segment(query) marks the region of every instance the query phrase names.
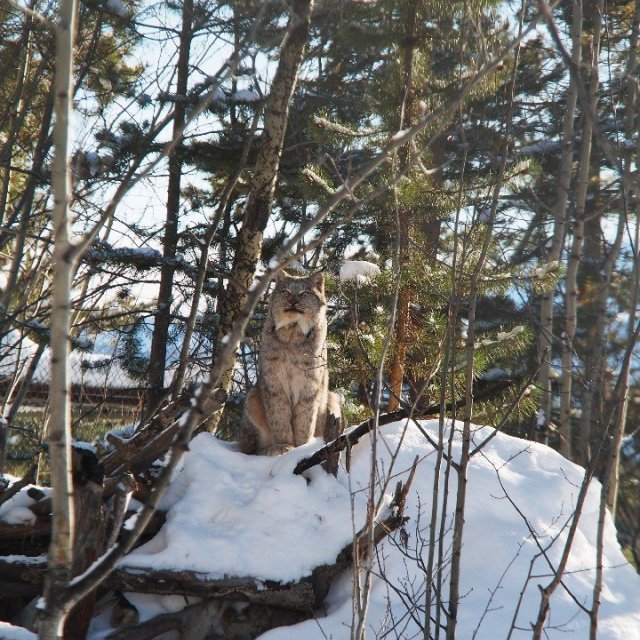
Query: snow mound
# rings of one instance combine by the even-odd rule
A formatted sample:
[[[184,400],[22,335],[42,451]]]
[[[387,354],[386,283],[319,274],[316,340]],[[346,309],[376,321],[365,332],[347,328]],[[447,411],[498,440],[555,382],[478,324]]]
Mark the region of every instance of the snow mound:
[[[317,440],[277,458],[245,456],[206,433],[195,438],[161,506],[168,509],[167,522],[157,536],[125,559],[126,566],[189,569],[219,577],[224,575],[288,581],[308,575],[314,566],[332,561],[364,521],[370,476],[371,440],[365,437],[353,450],[350,477],[342,469],[336,479],[315,468],[306,473],[307,479],[291,474],[296,462],[319,447]],[[530,621],[535,620],[540,600],[538,585],[546,586],[550,580],[549,563],[557,567],[584,471],[546,446],[499,434],[473,459],[469,471],[457,637],[490,640],[506,639],[513,621],[512,639],[531,638]],[[377,495],[391,493],[397,481],[405,479],[416,455],[420,461],[406,508],[408,541],[405,547],[399,532],[379,545],[374,565],[375,574],[383,573],[389,583],[374,577],[367,619],[368,637],[392,636],[406,639],[423,637],[425,575],[415,557],[427,558],[435,453],[415,424],[395,423],[381,428],[378,437],[378,470],[394,477],[388,488],[376,488]],[[595,573],[599,485],[594,482],[588,494],[563,583],[551,599],[546,638],[589,638],[589,618],[579,605],[590,609]],[[604,583],[599,621],[599,640],[640,640],[640,579],[622,555],[611,519],[607,517],[604,535]],[[260,637],[270,640],[348,638],[352,620],[352,575],[348,573],[335,581],[327,599],[327,615],[290,627],[275,629]],[[448,577],[456,482],[453,470],[449,481],[445,539],[444,584]],[[473,441],[478,444],[493,432],[490,428],[474,428]],[[424,421],[420,425],[437,441],[438,421]],[[454,459],[460,455],[460,438],[456,428],[453,446]],[[440,500],[445,486],[441,475]]]
[[[544,445],[498,434],[472,461],[469,471],[462,562],[462,578],[457,637],[484,640],[531,638],[530,622],[536,618],[539,605],[539,587],[550,583],[549,567],[537,544],[546,548],[546,557],[556,567],[566,539],[566,525],[575,504],[584,471]],[[374,570],[383,573],[392,586],[391,590],[379,577],[374,579],[367,620],[371,637],[382,637],[397,624],[391,636],[406,639],[423,637],[424,574],[412,557],[426,558],[433,482],[435,454],[416,426],[397,423],[382,428],[378,445],[380,468],[391,470],[393,452],[401,448],[392,468],[397,480],[405,477],[416,454],[421,458],[405,513],[411,518],[405,529],[410,537],[405,550],[396,537],[381,544],[377,556],[385,565]],[[552,597],[544,638],[589,638],[589,619],[576,602],[590,608],[595,575],[597,522],[600,484],[593,482],[588,494],[562,587]],[[604,536],[604,583],[599,621],[599,640],[640,640],[640,578],[620,551],[611,517],[607,514]],[[277,629],[260,636],[265,640],[344,638],[352,622],[352,576],[343,576],[332,588],[327,601],[328,616],[292,627]],[[370,449],[364,441],[354,451],[350,476],[357,509],[366,498],[366,492],[357,492],[368,487]],[[450,551],[456,485],[453,471],[449,483],[446,552]],[[492,433],[492,429],[474,427],[473,442],[479,443]],[[437,421],[424,421],[421,426],[437,441]],[[460,437],[456,432],[453,450],[456,459],[460,451]],[[537,542],[531,534],[527,524],[536,532]],[[508,635],[513,620],[517,629]],[[448,558],[445,567],[445,585],[448,574]]]
[[[280,457],[273,458],[243,455],[235,451],[235,447],[208,434],[199,434],[192,442],[182,464],[160,506],[168,511],[166,523],[156,537],[127,556],[123,564],[130,567],[153,567],[157,569],[194,570],[215,579],[226,576],[251,577],[287,582],[309,575],[315,566],[333,561],[352,536],[349,490],[320,469],[310,472],[311,483],[292,473],[297,461],[321,446],[323,441],[317,440]]]

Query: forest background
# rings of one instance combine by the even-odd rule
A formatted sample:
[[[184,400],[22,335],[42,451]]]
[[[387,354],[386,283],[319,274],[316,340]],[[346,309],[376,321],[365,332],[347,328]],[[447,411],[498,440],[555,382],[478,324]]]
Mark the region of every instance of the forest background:
[[[599,479],[629,559],[640,565],[638,382],[639,200],[637,175],[639,6],[634,2],[591,0],[565,2],[425,1],[160,2],[126,0],[45,2],[16,0],[0,6],[0,265],[0,402],[0,467],[9,472],[68,489],[71,439],[92,440],[123,424],[165,424],[199,387],[182,439],[203,428],[234,440],[245,391],[253,381],[268,283],[281,268],[304,273],[324,269],[328,279],[331,385],[343,392],[348,425],[397,410],[417,416],[446,415],[493,426],[520,437],[550,444]],[[60,503],[53,524],[70,549],[69,513]],[[62,582],[70,560],[61,553]]]

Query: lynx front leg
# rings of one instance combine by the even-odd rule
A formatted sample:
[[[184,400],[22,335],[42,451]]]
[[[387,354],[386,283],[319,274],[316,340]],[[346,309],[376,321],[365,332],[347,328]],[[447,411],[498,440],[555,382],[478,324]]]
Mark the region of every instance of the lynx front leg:
[[[278,455],[287,451],[295,446],[294,441],[294,434],[292,426],[292,410],[289,400],[276,390],[267,388],[262,391],[261,396],[263,403],[265,412],[270,428],[269,438],[262,443],[262,447],[260,453],[268,455]]]
[[[293,416],[293,427],[294,443],[296,447],[307,443],[314,435],[320,407],[320,403],[315,395],[307,398],[301,398],[295,408]]]

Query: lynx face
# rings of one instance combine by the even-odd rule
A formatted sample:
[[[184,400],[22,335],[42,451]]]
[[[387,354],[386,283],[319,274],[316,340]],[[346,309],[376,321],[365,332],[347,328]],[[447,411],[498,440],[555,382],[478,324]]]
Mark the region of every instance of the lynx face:
[[[276,330],[289,326],[297,324],[303,334],[307,335],[317,323],[324,310],[326,303],[324,295],[324,277],[321,273],[306,277],[297,277],[284,274],[278,277],[271,301],[271,308]]]

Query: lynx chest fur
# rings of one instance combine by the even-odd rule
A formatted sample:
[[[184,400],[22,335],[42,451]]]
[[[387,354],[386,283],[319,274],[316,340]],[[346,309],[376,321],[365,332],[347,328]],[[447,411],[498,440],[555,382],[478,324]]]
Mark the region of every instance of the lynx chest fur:
[[[327,324],[323,274],[317,274],[307,277],[295,277],[283,273],[276,281],[263,331],[258,362],[258,378],[256,386],[248,392],[241,427],[241,450],[246,453],[276,455],[307,442],[312,437],[324,435],[328,412],[340,409],[338,397],[328,391],[328,373],[326,343]]]

